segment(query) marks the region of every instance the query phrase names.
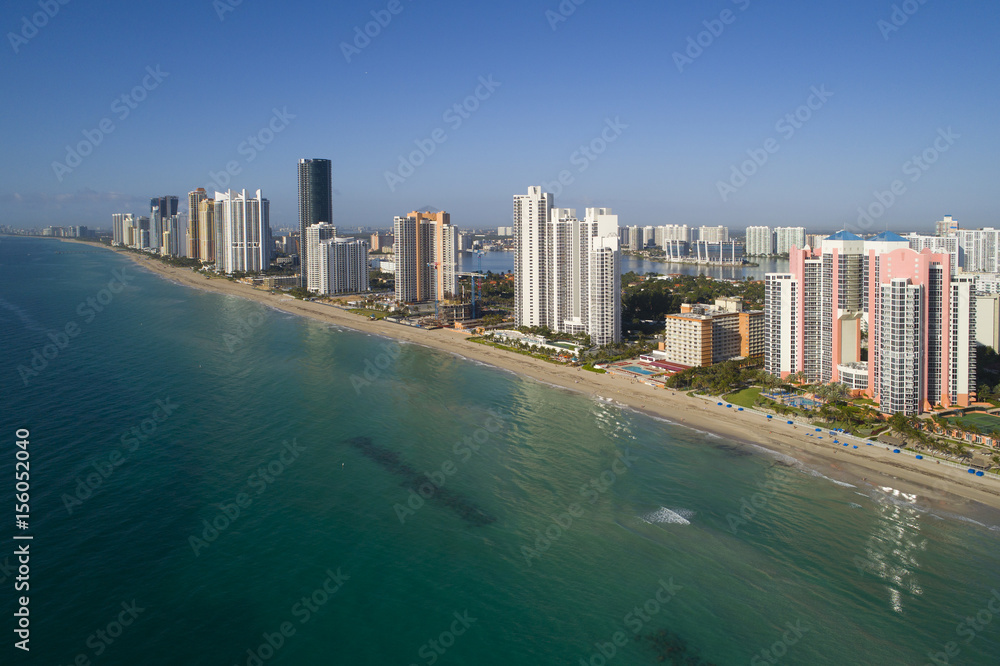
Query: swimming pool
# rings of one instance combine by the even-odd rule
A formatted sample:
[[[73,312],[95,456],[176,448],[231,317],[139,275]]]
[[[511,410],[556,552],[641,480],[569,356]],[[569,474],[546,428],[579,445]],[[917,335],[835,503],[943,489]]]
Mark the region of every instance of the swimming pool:
[[[645,376],[656,374],[654,371],[651,371],[635,365],[629,365],[625,366],[619,366],[621,369],[638,374],[647,375]]]
[[[785,403],[794,407],[805,407],[812,408],[817,407],[821,404],[814,400],[802,397],[793,397],[785,400]]]

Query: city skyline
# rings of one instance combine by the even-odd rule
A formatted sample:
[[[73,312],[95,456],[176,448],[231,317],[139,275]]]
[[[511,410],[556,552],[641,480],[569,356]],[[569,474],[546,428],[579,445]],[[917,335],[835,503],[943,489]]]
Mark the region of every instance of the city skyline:
[[[904,3],[912,12],[857,0],[830,7],[740,1],[622,9],[602,3],[519,2],[467,11],[455,3],[354,6],[312,5],[308,24],[285,9],[249,3],[192,3],[152,8],[123,4],[105,16],[68,4],[39,28],[30,23],[38,3],[18,1],[8,15],[9,46],[0,79],[12,91],[6,115],[19,131],[5,134],[4,153],[18,158],[2,169],[0,224],[28,227],[71,224],[107,227],[113,212],[140,212],[148,193],[261,188],[271,194],[275,227],[294,227],[298,216],[293,164],[310,154],[330,157],[336,177],[333,223],[341,227],[388,226],[397,211],[447,207],[463,229],[510,226],[508,194],[539,182],[555,195],[555,206],[583,209],[601,201],[637,224],[805,226],[809,231],[858,226],[859,210],[883,209],[862,232],[907,229],[927,232],[942,214],[953,214],[969,228],[995,225],[990,189],[1000,131],[993,124],[998,96],[986,85],[1000,52],[992,40],[1000,17],[997,7]],[[152,23],[199,41],[197,53],[146,40],[128,27]],[[411,51],[400,36],[433,28],[450,40],[444,52]],[[484,28],[523,37],[525,48],[514,51],[480,37]],[[263,38],[288,55],[285,60],[245,46]],[[589,104],[556,101],[595,88],[602,92]],[[200,84],[206,63],[213,68],[211,97]],[[258,92],[236,105],[230,101],[252,84]],[[594,41],[628,48],[574,49]],[[292,59],[316,63],[308,72],[291,66]],[[543,93],[549,104],[526,103]]]

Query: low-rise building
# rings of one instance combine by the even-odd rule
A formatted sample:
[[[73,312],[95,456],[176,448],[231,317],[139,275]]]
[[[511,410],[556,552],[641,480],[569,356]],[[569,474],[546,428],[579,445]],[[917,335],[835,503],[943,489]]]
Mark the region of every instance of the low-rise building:
[[[666,361],[691,367],[706,366],[732,359],[762,357],[764,350],[764,311],[744,311],[740,300],[735,298],[717,299],[714,306],[699,304],[682,304],[680,313],[666,316],[663,354]]]

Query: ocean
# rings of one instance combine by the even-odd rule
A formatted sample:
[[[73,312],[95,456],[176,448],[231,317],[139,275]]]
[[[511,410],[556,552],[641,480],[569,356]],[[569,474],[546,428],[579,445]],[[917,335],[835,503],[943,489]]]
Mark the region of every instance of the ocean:
[[[5,621],[2,663],[243,665],[384,664],[546,665],[551,664],[994,664],[1000,645],[1000,519],[990,510],[950,510],[924,498],[809,468],[797,460],[627,410],[604,400],[558,389],[450,354],[288,315],[250,301],[175,285],[106,250],[50,240],[0,238],[0,340],[3,344],[1,494],[8,509],[0,569]],[[30,432],[30,516],[25,531],[13,523],[17,430]],[[30,542],[30,590],[15,592],[14,549]],[[29,595],[30,653],[14,648],[20,595]]]

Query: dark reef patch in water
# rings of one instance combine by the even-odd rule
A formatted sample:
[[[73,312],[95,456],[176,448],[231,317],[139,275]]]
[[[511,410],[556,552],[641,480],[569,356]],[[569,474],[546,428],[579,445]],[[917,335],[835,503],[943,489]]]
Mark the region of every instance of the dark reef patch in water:
[[[396,452],[375,444],[371,438],[362,436],[350,439],[349,443],[366,456],[387,470],[405,479],[401,484],[425,499],[435,499],[452,509],[463,519],[474,526],[483,526],[495,522],[496,518],[478,507],[464,496],[444,487],[438,487],[425,476],[406,463]]]
[[[703,660],[692,650],[682,638],[669,630],[665,629],[643,636],[653,649],[657,663],[669,664],[679,666],[717,666],[712,662]]]

